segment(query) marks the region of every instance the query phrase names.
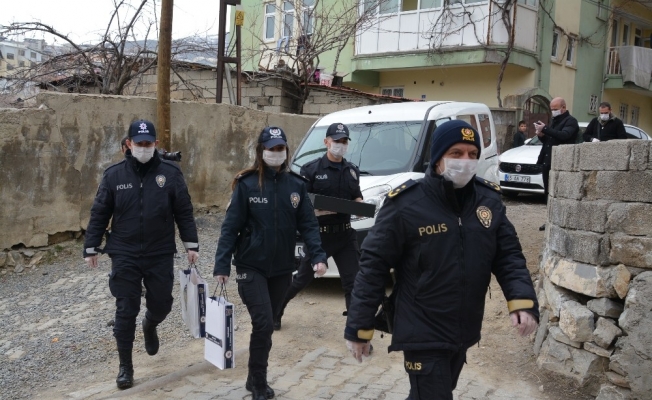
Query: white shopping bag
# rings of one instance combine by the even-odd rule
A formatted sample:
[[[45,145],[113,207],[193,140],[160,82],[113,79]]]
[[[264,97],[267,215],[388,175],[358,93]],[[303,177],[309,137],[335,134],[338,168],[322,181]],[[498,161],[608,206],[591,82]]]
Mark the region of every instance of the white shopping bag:
[[[182,318],[184,322],[189,329],[193,337],[198,338],[205,337],[206,303],[206,297],[207,283],[199,274],[196,267],[191,266],[190,268],[179,271],[180,291]]]
[[[207,300],[206,315],[205,359],[220,369],[228,369],[235,368],[234,339],[234,309],[233,304],[228,301],[224,285],[222,285],[222,290],[219,296],[212,296]]]

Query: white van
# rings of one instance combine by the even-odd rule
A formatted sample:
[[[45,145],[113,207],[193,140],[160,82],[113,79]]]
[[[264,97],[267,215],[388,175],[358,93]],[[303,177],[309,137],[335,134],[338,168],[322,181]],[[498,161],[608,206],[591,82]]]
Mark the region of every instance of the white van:
[[[351,140],[345,158],[358,166],[361,172],[360,185],[364,201],[376,205],[376,214],[382,205],[387,193],[409,179],[417,179],[423,177],[430,160],[430,137],[437,125],[449,120],[460,119],[470,123],[481,135],[483,145],[477,175],[497,184],[498,157],[495,126],[489,109],[485,104],[447,101],[432,101],[430,102],[409,102],[360,107],[332,113],[316,121],[304,138],[294,154],[291,162],[291,169],[298,173],[302,165],[325,154],[326,148],[323,142],[327,127],[334,123],[343,123],[348,126]],[[375,218],[352,216],[352,227],[357,230],[358,241],[360,245],[375,222]],[[339,277],[335,262],[330,257],[326,277]],[[303,254],[303,244],[299,239],[295,253],[297,257]]]

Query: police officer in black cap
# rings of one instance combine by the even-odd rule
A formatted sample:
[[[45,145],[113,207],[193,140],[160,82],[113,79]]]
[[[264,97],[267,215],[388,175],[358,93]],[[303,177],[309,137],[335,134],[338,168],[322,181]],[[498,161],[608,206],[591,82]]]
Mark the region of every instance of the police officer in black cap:
[[[297,230],[303,236],[311,257],[309,261],[312,273],[323,275],[326,271],[326,255],[320,246],[319,228],[311,202],[307,195],[308,180],[288,169],[288,147],[285,133],[279,127],[266,127],[259,136],[253,165],[238,174],[232,184],[233,193],[222,226],[215,257],[214,275],[220,284],[226,283],[231,271],[231,264],[235,265],[239,294],[251,317],[252,330],[249,346],[248,376],[245,386],[252,394],[252,400],[262,400],[274,398],[275,393],[267,383],[267,370],[269,354],[272,346],[273,321],[289,285],[294,267],[294,252]]]
[[[140,309],[142,283],[146,289],[146,312],[142,324],[146,351],[150,355],[155,355],[160,347],[156,328],[166,317],[171,310],[173,301],[172,292],[174,279],[173,264],[173,255],[176,251],[175,238],[175,221],[190,263],[196,263],[198,259],[198,239],[191,200],[182,172],[176,163],[162,160],[156,150],[158,142],[154,125],[145,119],[131,123],[126,144],[129,148],[125,153],[125,159],[106,169],[95,198],[85,236],[83,255],[89,267],[97,267],[99,249],[108,224],[111,219],[111,233],[102,252],[109,254],[112,264],[109,282],[110,293],[116,298],[116,311],[113,331],[116,339],[120,363],[118,375],[116,381],[118,388],[123,389],[133,386],[132,348],[135,335],[136,319]]]
[[[467,348],[479,342],[486,295],[492,274],[496,277],[506,299],[512,325],[523,337],[535,331],[538,319],[538,306],[535,292],[515,229],[507,217],[497,184],[475,177],[481,150],[480,134],[470,125],[460,119],[439,124],[432,136],[430,169],[422,180],[410,180],[389,193],[373,227],[364,242],[344,335],[349,349],[359,362],[369,351],[369,342],[374,332],[374,317],[385,292],[385,282],[390,269],[394,268],[396,277],[393,329],[390,351],[404,351],[405,369],[409,376],[410,390],[409,400],[450,400],[465,361]]]
[[[348,127],[341,123],[334,123],[328,127],[324,141],[327,151],[325,155],[304,165],[299,173],[309,181],[307,187],[309,192],[321,195],[357,201],[363,201],[359,183],[360,172],[357,166],[347,161],[344,157],[347,151],[350,138]],[[333,258],[337,265],[345,295],[345,302],[347,310],[350,303],[351,292],[358,269],[359,248],[356,237],[356,231],[350,227],[351,215],[320,210],[315,210],[319,221],[322,247],[328,256]],[[301,259],[299,267],[285,296],[284,301],[274,323],[275,330],[281,329],[281,320],[286,306],[299,292],[310,284],[314,277],[310,262],[310,256],[307,251],[305,256]]]

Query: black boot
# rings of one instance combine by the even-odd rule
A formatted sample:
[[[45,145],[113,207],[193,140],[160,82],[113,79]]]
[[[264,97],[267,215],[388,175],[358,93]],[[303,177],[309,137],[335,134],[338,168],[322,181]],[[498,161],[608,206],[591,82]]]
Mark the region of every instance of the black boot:
[[[157,333],[156,328],[158,324],[151,321],[146,317],[142,320],[142,324],[146,353],[152,356],[158,353],[159,347],[159,339]]]
[[[279,311],[275,317],[273,323],[273,329],[277,331],[281,329],[281,320],[284,313],[284,311],[287,305],[292,298],[290,298],[286,297]]]
[[[117,387],[120,389],[125,389],[133,387],[133,375],[134,373],[132,361],[132,349],[118,349],[119,357],[119,372],[116,381]]]
[[[267,384],[266,377],[266,373],[261,372],[259,373],[254,373],[250,372],[248,375],[245,387],[247,390],[252,392],[252,400],[259,400],[272,399],[275,397],[275,393],[273,389]]]

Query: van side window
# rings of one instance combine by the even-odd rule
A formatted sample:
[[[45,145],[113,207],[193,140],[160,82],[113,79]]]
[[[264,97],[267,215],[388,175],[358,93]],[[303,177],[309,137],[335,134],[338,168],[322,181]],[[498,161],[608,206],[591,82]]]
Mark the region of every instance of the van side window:
[[[485,114],[479,114],[478,117],[480,124],[480,131],[482,135],[484,143],[483,146],[485,148],[489,147],[492,143],[491,130],[490,120],[489,115]]]

